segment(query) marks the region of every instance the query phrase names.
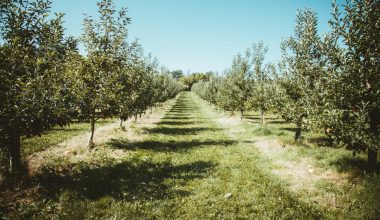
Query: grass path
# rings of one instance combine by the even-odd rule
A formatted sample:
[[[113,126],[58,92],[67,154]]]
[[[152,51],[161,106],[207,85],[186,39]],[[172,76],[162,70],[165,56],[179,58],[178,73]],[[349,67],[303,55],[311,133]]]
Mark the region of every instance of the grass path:
[[[195,102],[193,94],[183,93],[177,102],[156,127],[144,129],[147,134],[143,141],[136,142],[120,139],[111,141],[110,145],[116,148],[134,152],[133,159],[133,173],[129,168],[125,167],[118,171],[119,178],[113,179],[118,182],[126,177],[125,181],[127,189],[121,201],[112,203],[111,209],[104,214],[108,217],[112,216],[117,218],[176,219],[229,219],[244,218],[248,219],[259,218],[290,218],[313,219],[322,217],[321,212],[311,205],[303,203],[287,190],[285,185],[271,176],[267,169],[268,161],[263,160],[256,149],[249,143],[240,142],[226,135],[224,128],[214,121],[217,119],[207,114],[199,103]],[[124,169],[128,169],[130,175],[125,176]]]
[[[253,136],[251,125],[228,118],[224,118],[192,93],[184,92],[175,101],[160,120],[151,121],[132,128],[136,139],[127,133],[116,131],[107,135],[108,139],[93,151],[86,160],[59,160],[46,163],[46,167],[30,181],[30,191],[35,197],[26,205],[11,214],[10,218],[77,219],[346,219],[352,217],[350,211],[335,212],[327,207],[314,202],[292,188],[289,183],[272,171],[278,169],[278,165],[257,146],[262,139]]]
[[[123,123],[123,131],[120,127],[120,121],[116,119],[109,119],[107,123],[100,123],[96,125],[94,140],[96,148],[94,151],[88,151],[88,142],[92,133],[88,130],[79,132],[66,136],[70,137],[59,143],[57,141],[62,139],[60,135],[58,135],[54,132],[46,134],[51,137],[45,139],[52,139],[58,144],[54,145],[45,145],[46,149],[42,151],[37,151],[31,154],[27,157],[29,174],[33,176],[37,172],[43,167],[49,166],[49,162],[51,167],[77,164],[84,161],[97,163],[96,158],[97,160],[96,154],[102,154],[113,159],[124,157],[126,153],[119,150],[111,149],[107,147],[107,143],[112,139],[116,139],[124,137],[134,141],[141,140],[142,138],[141,134],[135,132],[139,132],[140,128],[153,126],[162,119],[163,113],[175,103],[175,99],[166,102],[160,106],[154,108],[154,112],[153,110],[139,118],[137,122],[132,117]],[[43,135],[41,138],[45,138]]]

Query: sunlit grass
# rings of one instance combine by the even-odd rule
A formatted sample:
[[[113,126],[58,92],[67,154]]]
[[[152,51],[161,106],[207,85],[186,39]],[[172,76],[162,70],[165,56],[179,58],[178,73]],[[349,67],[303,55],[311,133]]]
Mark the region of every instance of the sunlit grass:
[[[324,193],[334,194],[338,206],[334,207],[327,207],[313,201],[312,194],[302,191],[290,191],[290,183],[270,172],[277,167],[272,158],[265,157],[255,146],[255,138],[281,139],[287,146],[282,159],[296,162],[302,158],[309,158],[314,165],[325,170],[333,169],[339,172],[349,172],[351,168],[339,169],[338,161],[350,158],[350,152],[339,148],[319,147],[314,143],[305,142],[297,145],[292,141],[293,134],[291,130],[282,129],[293,126],[276,118],[277,123],[271,123],[270,118],[266,127],[262,127],[255,121],[251,121],[246,118],[241,123],[221,124],[217,121],[226,115],[214,111],[212,107],[191,93],[183,93],[172,107],[155,127],[132,124],[136,134],[144,135],[142,140],[133,141],[119,135],[111,139],[93,154],[94,159],[75,164],[67,164],[68,169],[59,169],[52,163],[41,173],[30,180],[27,190],[35,190],[30,202],[21,204],[7,216],[11,218],[76,219],[372,219],[377,217],[380,204],[376,196],[379,192],[380,178],[376,176],[369,177],[357,176],[360,185],[347,184],[339,185],[321,181],[315,183],[317,189]],[[117,160],[104,153],[101,149],[122,151],[126,156]],[[318,134],[305,133],[305,140]]]
[[[41,135],[29,138],[25,137],[22,138],[22,152],[23,156],[27,156],[33,153],[37,152],[42,151],[52,146],[56,145],[73,136],[90,131],[90,122],[74,122],[68,126],[60,127],[55,127],[52,129],[47,131]],[[104,125],[108,123],[112,123],[116,119],[102,119],[96,122],[96,126],[100,126]]]
[[[303,139],[301,143],[294,142],[294,124],[286,122],[275,115],[267,115],[267,122],[265,126],[259,125],[259,114],[256,112],[247,112],[241,124],[229,129],[233,131],[240,128],[245,128],[239,132],[233,134],[237,140],[248,141],[254,144],[253,139],[262,138],[269,140],[279,140],[281,144],[286,150],[276,156],[271,158],[272,163],[278,160],[294,162],[296,164],[301,160],[305,159],[318,169],[328,172],[333,171],[341,174],[345,177],[337,182],[333,183],[322,180],[315,182],[320,194],[327,197],[331,196],[337,206],[331,207],[324,205],[322,207],[325,218],[332,219],[376,219],[380,214],[380,200],[376,197],[380,192],[380,175],[368,175],[366,172],[366,154],[364,153],[354,156],[351,151],[337,146],[328,142],[323,134],[311,131],[303,131]],[[313,202],[313,193],[308,193],[304,191],[298,191],[296,194],[300,200]],[[198,98],[198,102],[203,103],[203,106],[218,117],[229,117],[230,113],[225,114],[220,112],[215,112],[214,108]],[[265,167],[269,173],[272,168],[270,162]],[[281,184],[286,184],[283,180]],[[266,157],[264,154],[260,157]]]

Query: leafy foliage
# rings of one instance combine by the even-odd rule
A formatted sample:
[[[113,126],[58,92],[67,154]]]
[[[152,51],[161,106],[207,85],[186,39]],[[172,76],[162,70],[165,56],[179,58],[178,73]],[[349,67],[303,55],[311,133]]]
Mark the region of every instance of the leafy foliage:
[[[0,71],[1,82],[0,91],[1,95],[0,104],[0,132],[6,151],[12,162],[12,169],[18,169],[20,165],[20,135],[39,135],[44,130],[56,125],[63,126],[70,122],[71,105],[65,101],[70,95],[69,91],[71,82],[63,73],[65,60],[69,53],[75,49],[75,43],[69,39],[65,40],[63,36],[62,14],[57,14],[55,18],[47,19],[51,2],[47,0],[39,0],[32,2],[21,0],[17,1],[1,1],[1,22]]]
[[[296,124],[295,141],[301,141],[301,129],[312,129],[323,132],[336,143],[347,147],[355,152],[368,152],[369,167],[372,171],[376,165],[377,154],[380,144],[380,81],[379,38],[380,2],[376,0],[356,0],[348,2],[344,5],[333,4],[333,18],[330,22],[333,31],[325,35],[323,39],[319,37],[317,29],[317,16],[315,12],[309,9],[299,10],[293,35],[281,44],[282,58],[277,67],[273,64],[264,65],[265,54],[267,50],[263,43],[254,44],[252,50],[247,50],[244,56],[240,54],[235,57],[231,69],[223,75],[209,81],[201,81],[195,84],[192,90],[204,99],[228,111],[243,111],[253,109],[261,112],[261,122],[264,123],[264,115],[268,110],[276,112],[286,120]]]
[[[65,38],[62,25],[63,19],[63,14],[57,14],[53,19],[49,11],[51,2],[47,0],[28,1],[24,0],[1,0],[0,41],[0,145],[6,156],[4,158],[11,159],[13,169],[19,169],[21,162],[21,137],[38,135],[54,126],[66,126],[74,119],[90,121],[92,134],[89,146],[93,146],[95,123],[98,119],[117,116],[124,120],[136,114],[142,114],[145,110],[159,102],[163,102],[173,97],[183,89],[182,85],[167,75],[158,73],[158,61],[144,57],[141,45],[136,41],[129,44],[127,40],[130,18],[126,16],[127,9],[116,10],[112,0],[102,0],[97,3],[100,15],[98,20],[88,16],[84,19],[84,32],[81,39],[87,51],[87,56],[83,56],[78,53],[77,40],[71,37]]]
[[[278,101],[277,96],[277,85],[274,80],[277,78],[277,71],[275,66],[270,63],[264,66],[265,55],[268,49],[264,45],[262,41],[258,43],[253,45],[252,52],[253,59],[252,57],[253,69],[253,89],[250,101],[252,108],[260,112],[260,123],[265,125],[265,114],[269,111],[274,109]]]
[[[371,170],[376,166],[377,155],[380,145],[380,48],[380,2],[376,0],[356,0],[348,2],[344,5],[340,6],[334,3],[334,8],[333,19],[330,23],[334,31],[330,35],[325,44],[325,52],[327,61],[327,67],[330,71],[325,78],[329,86],[326,86],[324,96],[326,103],[322,125],[330,129],[329,133],[337,142],[348,147],[356,152],[368,151],[368,157]]]
[[[317,18],[316,13],[308,9],[298,12],[294,34],[293,36],[283,43],[284,57],[283,56],[284,61],[282,71],[283,76],[281,80],[281,84],[285,91],[286,96],[284,100],[285,104],[282,109],[281,114],[287,119],[295,123],[297,127],[295,138],[298,142],[301,137],[301,129],[309,124],[310,117],[318,102],[315,98],[315,94],[318,90],[318,80],[320,77],[322,71],[321,60],[321,41],[317,32]],[[290,53],[285,52],[289,50]]]

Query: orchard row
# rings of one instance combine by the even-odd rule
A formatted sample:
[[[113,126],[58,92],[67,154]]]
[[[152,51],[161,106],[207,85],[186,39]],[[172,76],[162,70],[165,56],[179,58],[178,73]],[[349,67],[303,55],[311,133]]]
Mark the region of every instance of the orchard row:
[[[88,121],[91,125],[92,135],[88,145],[93,148],[93,139],[96,122],[99,118],[117,117],[124,121],[131,117],[144,113],[147,109],[174,97],[183,89],[182,85],[170,77],[167,69],[159,67],[157,60],[149,56],[145,57],[141,46],[137,41],[131,42],[127,41],[130,19],[126,14],[126,9],[116,10],[112,0],[101,0],[98,4],[99,18],[86,17],[83,22],[83,32],[81,38],[65,37],[62,14],[51,15],[50,8],[51,2],[47,0],[5,0],[0,3],[0,119],[0,149],[6,157],[2,160],[10,161],[10,170],[19,170],[21,163],[21,148],[20,137],[38,135],[54,126],[67,126],[74,120]],[[84,46],[88,55],[82,56],[78,51],[78,46],[81,42]]]
[[[270,112],[279,114],[286,120],[296,124],[295,140],[300,141],[302,129],[311,129],[323,132],[338,145],[347,147],[355,152],[368,152],[369,169],[373,170],[376,165],[378,151],[380,146],[380,0],[352,0],[343,5],[333,4],[332,17],[330,21],[331,32],[326,34],[322,37],[318,34],[317,25],[318,21],[316,13],[308,9],[299,11],[296,20],[294,34],[281,44],[282,58],[278,63],[265,63],[266,46],[261,42],[255,44],[249,49],[235,57],[229,70],[222,76],[215,75],[208,80],[199,82],[193,86],[192,90],[211,103],[227,111],[237,111],[243,115],[244,111],[253,110],[260,112],[262,125],[265,123],[265,113]]]

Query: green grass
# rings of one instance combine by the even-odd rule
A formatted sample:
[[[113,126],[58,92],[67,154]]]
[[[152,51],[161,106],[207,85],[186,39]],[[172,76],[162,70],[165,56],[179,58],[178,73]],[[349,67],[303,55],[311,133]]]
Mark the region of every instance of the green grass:
[[[74,136],[82,134],[90,131],[90,122],[74,122],[68,126],[60,127],[58,126],[46,131],[39,136],[28,137],[24,136],[21,139],[21,154],[23,158],[27,158],[31,154],[43,151],[51,147],[56,146],[66,140]],[[106,124],[111,123],[115,121],[115,119],[101,119],[96,122],[96,127],[102,126]],[[5,157],[2,151],[0,151],[0,161],[5,161]],[[0,167],[0,181],[4,173],[4,167]]]
[[[24,157],[32,154],[36,152],[42,151],[50,147],[58,144],[73,136],[90,131],[90,122],[74,122],[68,126],[62,127],[55,127],[52,129],[47,131],[40,136],[30,137],[32,138],[22,137],[22,154]],[[102,119],[96,122],[96,127],[101,126],[114,121],[114,119]]]
[[[59,219],[351,219],[373,219],[379,216],[379,202],[376,196],[379,192],[379,177],[369,177],[363,180],[366,185],[350,192],[325,183],[319,183],[320,188],[340,194],[341,201],[345,201],[347,205],[334,210],[311,202],[305,202],[303,194],[290,191],[286,183],[270,172],[275,165],[258,151],[250,140],[257,135],[264,137],[290,139],[291,131],[281,129],[289,124],[268,124],[265,129],[247,120],[236,128],[245,128],[242,132],[229,134],[229,126],[216,123],[223,113],[215,113],[210,106],[191,93],[185,91],[155,127],[133,127],[138,133],[145,135],[142,141],[131,141],[124,137],[111,139],[104,147],[118,151],[122,150],[127,156],[120,160],[115,160],[102,154],[93,154],[97,157],[103,157],[106,162],[97,164],[87,163],[67,165],[70,169],[59,171],[53,166],[46,167],[45,171],[31,179],[25,187],[25,191],[36,190],[28,203],[20,203],[17,209],[7,211],[7,216],[12,218]],[[298,145],[289,157],[290,159],[301,155],[328,161],[327,156],[344,154],[342,149],[318,148]],[[320,163],[327,169],[333,167],[332,162]],[[231,197],[224,197],[231,192]]]
[[[245,114],[242,125],[237,127],[244,127],[246,131],[238,134],[235,138],[241,140],[250,140],[254,137],[258,137],[265,138],[269,140],[280,140],[288,150],[280,156],[287,161],[298,161],[302,158],[308,158],[314,166],[322,170],[329,171],[335,171],[347,176],[347,183],[331,184],[333,183],[321,180],[315,183],[321,194],[325,194],[330,193],[334,195],[338,207],[330,207],[324,211],[325,217],[333,219],[378,219],[380,215],[380,199],[376,196],[380,194],[380,166],[377,167],[378,174],[370,175],[366,172],[366,167],[367,159],[364,153],[354,156],[352,151],[333,145],[323,134],[304,130],[302,134],[303,138],[302,142],[298,143],[294,141],[294,124],[286,122],[274,115],[267,115],[267,123],[264,127],[259,124],[259,114],[256,112],[249,112]],[[300,191],[296,195],[304,201],[310,199],[310,193]],[[220,118],[226,114],[217,113]],[[378,155],[378,161],[380,161],[380,155]]]
[[[285,146],[292,146],[293,151],[288,154],[289,158],[295,160],[300,157],[311,157],[318,167],[326,169],[334,169],[343,172],[349,172],[355,175],[365,175],[366,153],[357,154],[354,157],[352,151],[346,149],[335,145],[323,134],[321,133],[305,130],[302,131],[302,142],[299,143],[294,141],[295,130],[295,126],[293,123],[287,122],[275,115],[270,114],[266,116],[266,126],[259,125],[259,113],[251,111],[246,113],[245,112],[243,125],[248,131],[245,136],[259,136],[266,137],[269,139],[277,139],[284,143]],[[378,161],[380,161],[380,154],[378,154]],[[380,173],[380,165],[378,168],[378,173]]]

